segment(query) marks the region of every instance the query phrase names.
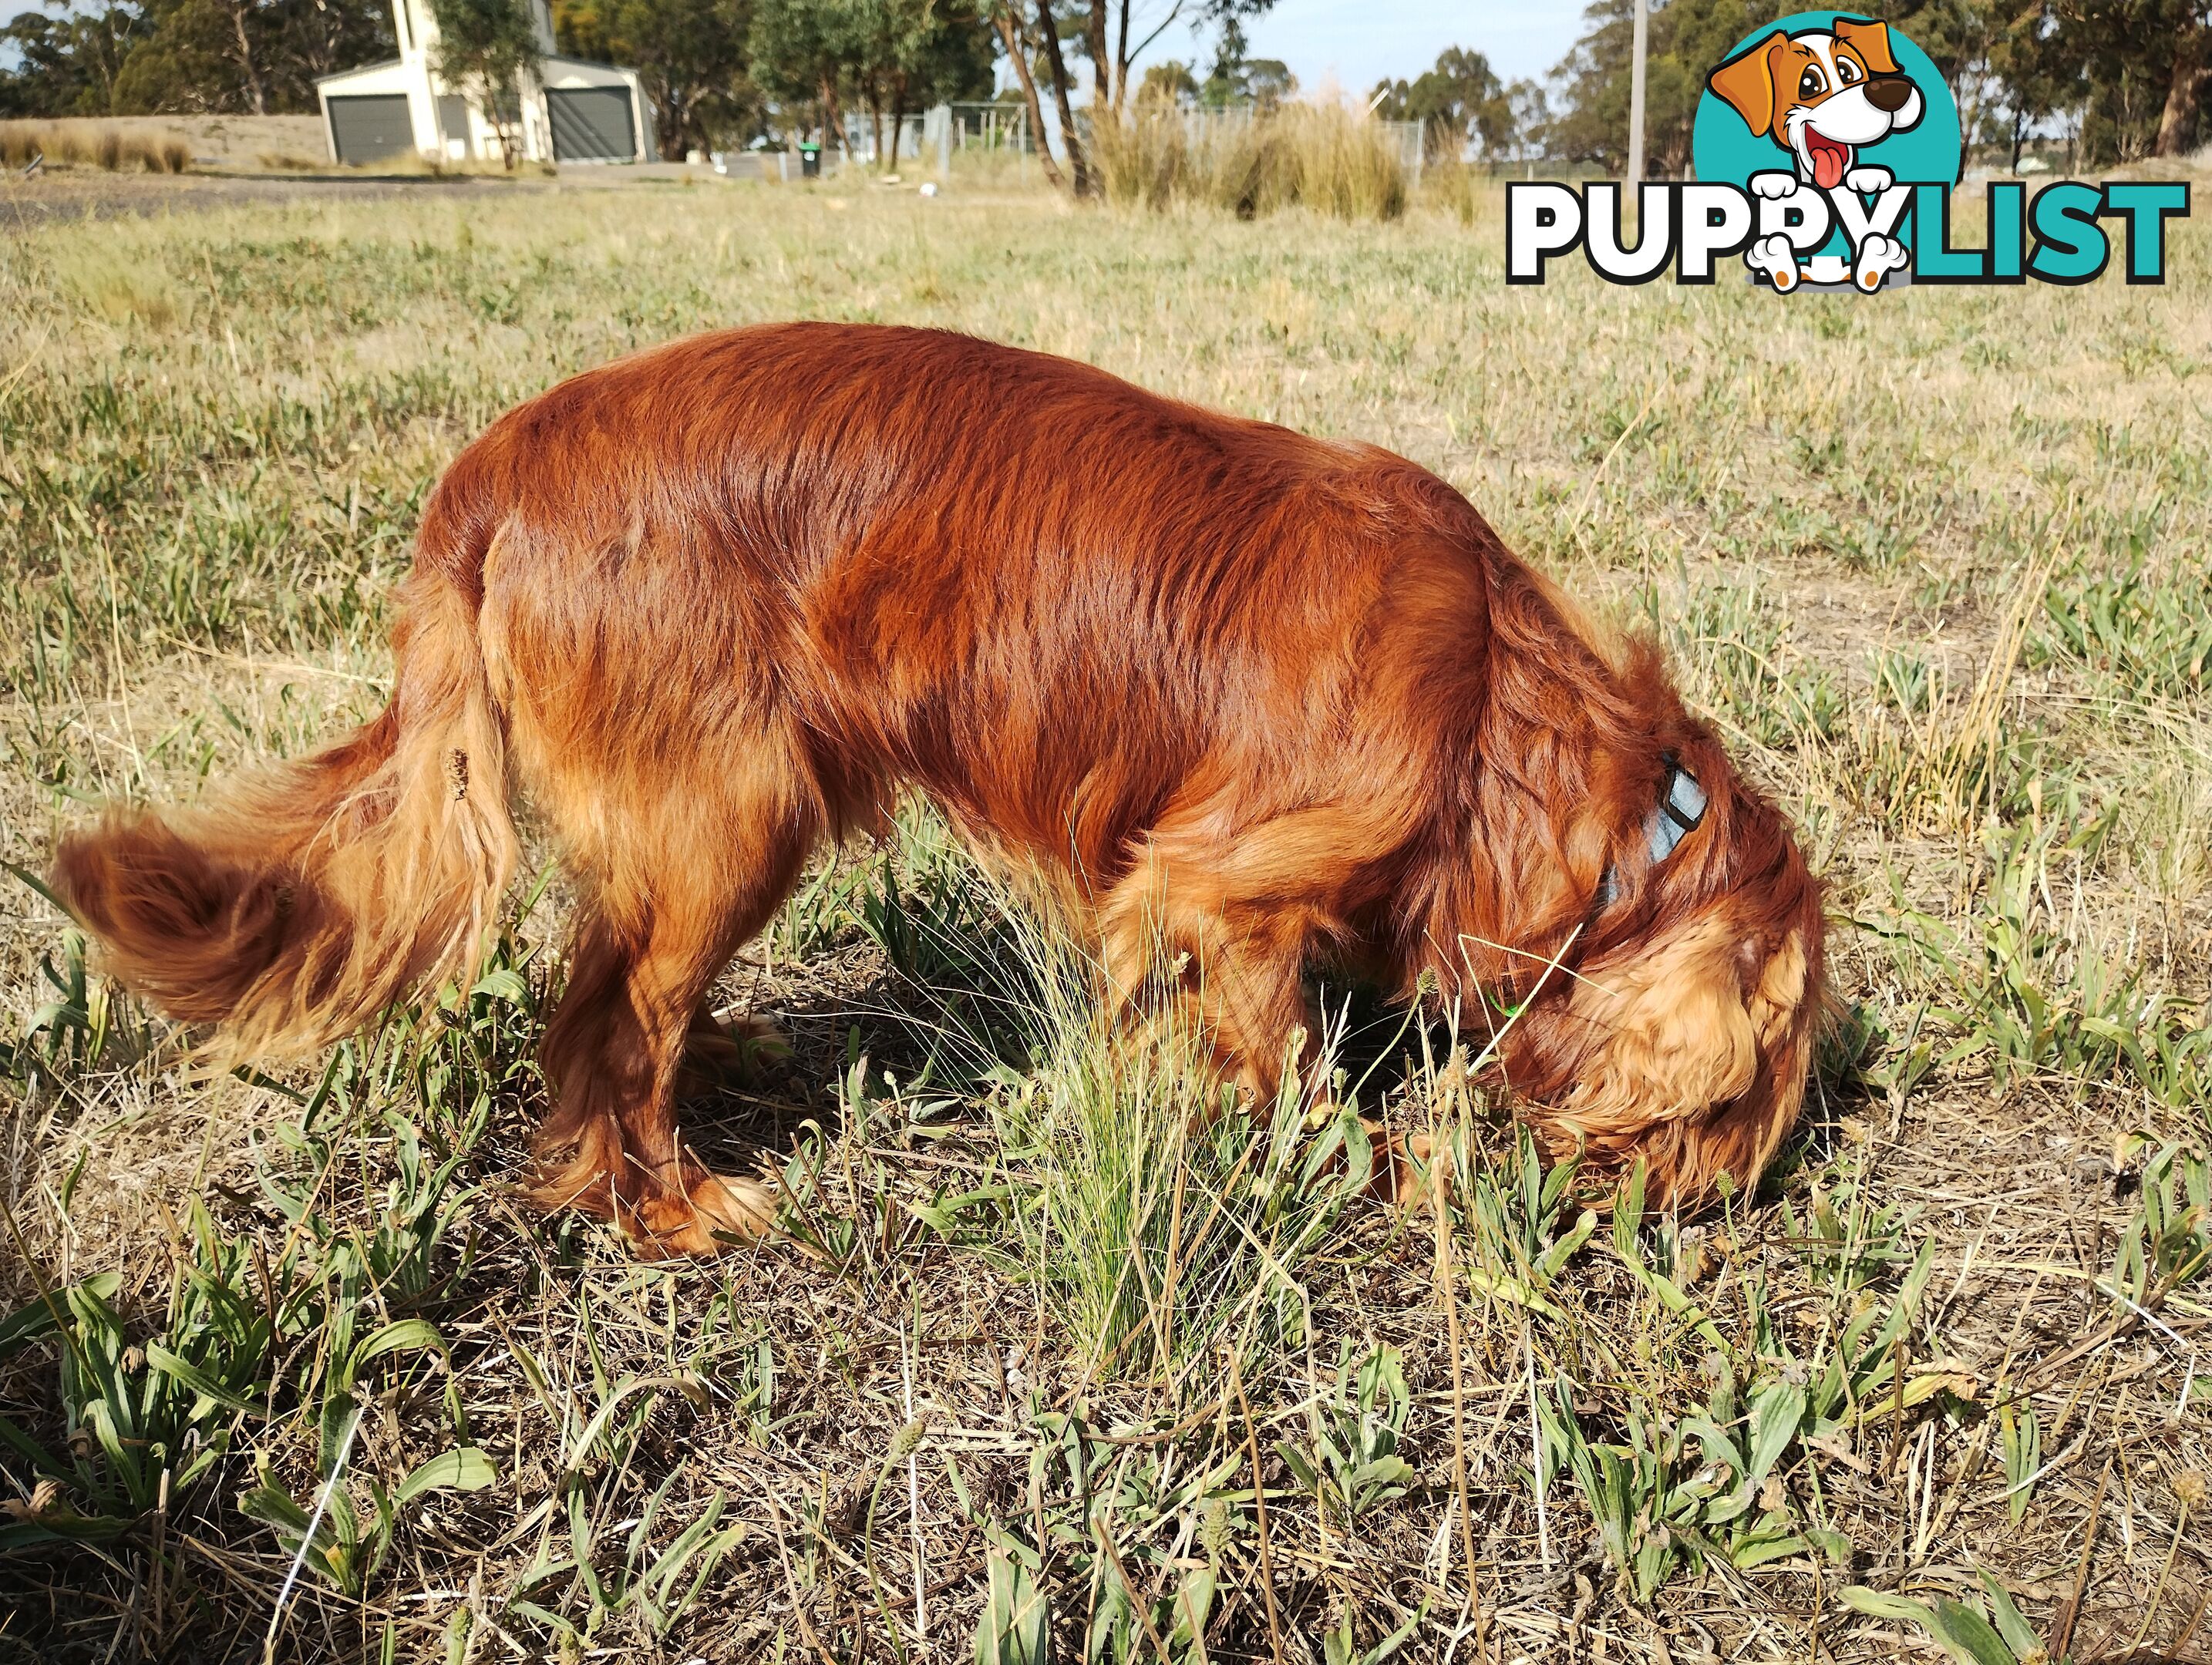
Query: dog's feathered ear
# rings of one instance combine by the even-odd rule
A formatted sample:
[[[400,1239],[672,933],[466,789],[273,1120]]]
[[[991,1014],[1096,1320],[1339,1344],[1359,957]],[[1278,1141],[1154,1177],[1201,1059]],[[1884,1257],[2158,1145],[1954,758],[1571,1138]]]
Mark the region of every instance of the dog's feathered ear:
[[[1738,112],[1755,137],[1766,136],[1771,130],[1776,100],[1771,55],[1786,44],[1788,37],[1778,30],[1762,42],[1717,67],[1708,79],[1709,88]]]
[[[1833,32],[1840,42],[1853,48],[1872,74],[1893,75],[1900,72],[1892,52],[1887,24],[1880,21],[1863,21],[1838,16],[1833,22]]]

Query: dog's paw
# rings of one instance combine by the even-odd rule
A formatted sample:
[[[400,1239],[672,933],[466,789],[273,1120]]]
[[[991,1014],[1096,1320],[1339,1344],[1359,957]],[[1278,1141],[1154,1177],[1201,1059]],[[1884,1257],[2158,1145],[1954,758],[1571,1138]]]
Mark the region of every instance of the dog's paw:
[[[768,1182],[759,1178],[726,1177],[709,1174],[700,1176],[692,1182],[689,1197],[697,1217],[720,1244],[726,1245],[731,1240],[749,1241],[769,1235],[776,1216],[776,1189]]]
[[[1796,287],[1801,276],[1795,248],[1787,235],[1777,233],[1755,241],[1743,256],[1747,267],[1755,273],[1764,273],[1778,292],[1786,293]]]
[[[734,1244],[766,1237],[773,1227],[775,1212],[775,1190],[764,1181],[696,1173],[686,1195],[659,1195],[644,1199],[636,1207],[635,1237],[640,1251],[670,1256],[710,1257]]]
[[[1875,195],[1889,187],[1894,183],[1894,176],[1889,169],[1877,165],[1863,164],[1850,168],[1844,175],[1844,185],[1852,192],[1861,195]]]
[[[684,1040],[678,1084],[680,1097],[703,1097],[757,1085],[768,1066],[791,1056],[789,1042],[772,1022],[764,1018],[743,1012],[733,1006],[712,1014],[703,1009],[696,1013]]]
[[[1800,181],[1794,173],[1771,171],[1753,173],[1750,176],[1749,186],[1755,196],[1778,201],[1792,196],[1799,187]]]
[[[1436,1149],[1430,1133],[1395,1132],[1374,1118],[1360,1117],[1360,1124],[1370,1142],[1372,1164],[1365,1188],[1367,1195],[1404,1211],[1431,1203],[1442,1177],[1435,1164]]]
[[[1853,282],[1862,291],[1870,294],[1880,290],[1888,272],[1905,267],[1910,259],[1909,252],[1896,240],[1875,233],[1866,237],[1858,248],[1853,272]]]

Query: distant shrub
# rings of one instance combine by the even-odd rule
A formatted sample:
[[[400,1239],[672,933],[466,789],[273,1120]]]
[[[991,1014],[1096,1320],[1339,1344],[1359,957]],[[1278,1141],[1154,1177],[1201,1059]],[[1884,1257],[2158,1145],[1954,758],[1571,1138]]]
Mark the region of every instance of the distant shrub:
[[[1407,171],[1395,145],[1381,127],[1361,113],[1333,105],[1291,103],[1267,112],[1209,112],[1143,106],[1118,124],[1100,124],[1092,140],[1109,200],[1159,211],[1180,202],[1206,203],[1249,219],[1298,204],[1345,220],[1395,218],[1404,211],[1407,197]]]

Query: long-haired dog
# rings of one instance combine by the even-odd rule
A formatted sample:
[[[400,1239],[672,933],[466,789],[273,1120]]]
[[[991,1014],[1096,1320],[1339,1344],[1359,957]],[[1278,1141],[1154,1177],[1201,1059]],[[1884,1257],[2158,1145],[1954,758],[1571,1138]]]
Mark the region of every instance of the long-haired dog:
[[[59,845],[58,888],[125,982],[176,1019],[228,1024],[237,1047],[297,1051],[359,1030],[417,982],[459,970],[477,951],[515,862],[509,791],[523,786],[558,836],[583,901],[542,1056],[552,1096],[537,1196],[600,1212],[664,1248],[701,1253],[772,1218],[765,1185],[710,1174],[683,1146],[672,1099],[687,1043],[708,1039],[709,984],[779,904],[821,841],[877,823],[902,788],[926,793],[980,850],[1047,879],[1100,947],[1110,1004],[1180,1002],[1247,1087],[1268,1095],[1310,1015],[1301,972],[1325,957],[1410,1000],[1425,984],[1498,1032],[1495,1073],[1555,1152],[1582,1150],[1598,1172],[1643,1158],[1653,1197],[1693,1206],[1723,1173],[1749,1187],[1799,1110],[1821,1006],[1821,896],[1776,807],[1744,782],[1644,644],[1601,637],[1444,483],[1401,457],[1176,404],[1081,364],[933,331],[794,323],[693,338],[582,374],[505,415],[459,456],[428,501],[396,639],[397,684],[383,714],[339,743],[185,814],[118,813]]]

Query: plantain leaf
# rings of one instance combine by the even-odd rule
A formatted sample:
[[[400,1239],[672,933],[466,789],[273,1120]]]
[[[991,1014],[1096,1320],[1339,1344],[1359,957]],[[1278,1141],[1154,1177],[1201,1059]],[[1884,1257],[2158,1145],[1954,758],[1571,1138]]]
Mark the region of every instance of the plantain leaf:
[[[1978,1576],[1990,1598],[1996,1626],[2002,1638],[2018,1658],[2024,1661],[2042,1649],[2041,1642],[2003,1586],[1984,1569],[1977,1569]]]
[[[489,972],[475,984],[470,991],[471,996],[491,996],[515,1005],[527,1005],[530,996],[529,986],[523,977],[511,969],[502,968]]]
[[[1754,1397],[1751,1410],[1748,1482],[1754,1487],[1763,1483],[1798,1431],[1805,1410],[1806,1393],[1802,1385],[1778,1380],[1761,1389]]]
[[[144,1352],[148,1364],[186,1386],[209,1401],[235,1411],[259,1414],[263,1407],[214,1381],[191,1364],[158,1343],[149,1343]]]
[[[1936,1638],[1963,1665],[2018,1665],[2014,1656],[1982,1613],[1949,1598],[1939,1598],[1935,1606],[1939,1627]]]
[[[430,1491],[477,1492],[498,1481],[497,1468],[481,1449],[471,1446],[449,1450],[419,1465],[400,1482],[393,1495],[395,1503],[404,1504]]]
[[[66,1306],[67,1291],[58,1291],[31,1303],[0,1322],[0,1358],[58,1328],[57,1312]],[[121,1274],[111,1272],[97,1274],[83,1280],[82,1285],[106,1303],[112,1303],[121,1286]]]
[[[352,1372],[357,1375],[369,1362],[384,1354],[401,1351],[434,1351],[444,1357],[448,1352],[437,1327],[418,1317],[390,1322],[374,1333],[354,1351],[350,1362]]]
[[[1875,1618],[1913,1624],[1927,1631],[1933,1637],[1937,1632],[1937,1621],[1934,1610],[1926,1604],[1892,1594],[1855,1586],[1838,1591],[1838,1600],[1851,1610]]]
[[[975,1638],[975,1665],[1049,1665],[1053,1656],[1049,1601],[1036,1584],[1026,1567],[994,1546],[987,1558],[987,1597]]]

